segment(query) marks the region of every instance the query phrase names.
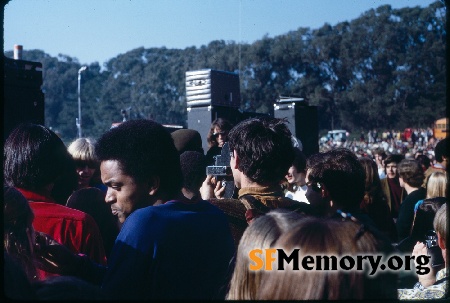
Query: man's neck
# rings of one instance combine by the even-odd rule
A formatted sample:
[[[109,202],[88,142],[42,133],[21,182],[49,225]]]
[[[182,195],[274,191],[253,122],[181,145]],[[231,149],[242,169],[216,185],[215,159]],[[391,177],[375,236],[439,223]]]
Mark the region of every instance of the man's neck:
[[[412,192],[418,189],[418,187],[413,187],[406,183],[404,183],[404,186],[403,186],[408,195]]]
[[[247,177],[243,175],[241,178],[240,187],[241,188],[245,188],[249,187],[258,188],[266,187],[270,184],[260,184],[252,181]]]

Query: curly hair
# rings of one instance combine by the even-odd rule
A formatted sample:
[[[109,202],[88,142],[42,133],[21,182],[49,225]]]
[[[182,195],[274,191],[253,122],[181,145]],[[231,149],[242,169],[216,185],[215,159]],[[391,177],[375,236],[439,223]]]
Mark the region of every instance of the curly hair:
[[[165,129],[162,125],[154,121],[150,120],[139,119],[127,121],[112,129],[103,134],[98,140],[95,146],[95,152],[99,161],[116,160],[123,172],[138,181],[143,181],[155,176],[160,177],[160,192],[167,194],[172,193],[177,193],[181,190],[182,178],[179,155],[169,131]]]
[[[333,201],[337,203],[341,207],[348,210],[354,209],[358,209],[361,202],[364,196],[365,186],[365,173],[362,165],[358,160],[357,156],[350,150],[345,148],[338,148],[322,153],[313,155],[308,158],[307,165],[309,172],[308,180],[314,182],[322,182],[328,190]]]
[[[236,151],[240,160],[238,169],[242,171],[251,181],[261,184],[279,184],[286,174],[293,162],[295,157],[295,153],[291,138],[292,134],[285,123],[287,119],[280,119],[265,117],[247,119],[236,125],[229,133],[229,143],[230,151]]]

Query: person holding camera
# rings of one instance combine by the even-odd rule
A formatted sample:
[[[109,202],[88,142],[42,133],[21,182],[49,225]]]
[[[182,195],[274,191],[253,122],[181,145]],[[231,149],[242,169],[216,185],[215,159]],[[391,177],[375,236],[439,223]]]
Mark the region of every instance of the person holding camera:
[[[209,148],[206,154],[207,165],[214,165],[214,156],[221,154],[221,150],[224,144],[224,143],[228,141],[228,134],[234,125],[226,119],[222,118],[217,118],[212,122],[211,127],[208,133],[207,137],[207,141]]]
[[[447,273],[448,269],[447,265],[448,263],[446,250],[447,232],[447,205],[443,204],[438,210],[434,219],[433,224],[437,237],[437,244],[442,254],[444,261],[444,268],[441,269],[435,274],[436,267],[433,267],[431,256],[430,258],[428,274],[418,276],[418,281],[412,289],[398,289],[398,299],[403,300],[439,299],[449,299],[448,290],[448,277]],[[417,242],[411,256],[430,255],[429,249],[430,245],[429,243]]]
[[[228,136],[229,162],[234,184],[238,190],[238,199],[228,198],[221,199],[216,197],[222,193],[220,183],[215,185],[211,181],[213,177],[209,174],[201,186],[202,199],[207,199],[222,210],[227,216],[236,246],[237,247],[244,231],[248,225],[255,218],[275,208],[285,208],[300,212],[307,212],[307,204],[298,202],[284,196],[281,183],[294,160],[295,155],[291,132],[285,123],[286,120],[266,117],[259,117],[244,120],[232,128]]]

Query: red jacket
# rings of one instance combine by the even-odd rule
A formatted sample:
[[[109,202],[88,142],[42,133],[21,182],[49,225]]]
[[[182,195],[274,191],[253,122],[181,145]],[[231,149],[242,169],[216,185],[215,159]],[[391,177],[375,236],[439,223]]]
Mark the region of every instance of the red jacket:
[[[28,200],[35,216],[33,223],[33,227],[37,231],[46,233],[54,239],[68,248],[74,253],[81,253],[87,255],[92,260],[99,264],[106,265],[106,257],[102,240],[99,229],[95,221],[89,214],[58,204],[49,197],[26,190],[17,188]],[[40,272],[40,279],[55,275],[45,272]]]

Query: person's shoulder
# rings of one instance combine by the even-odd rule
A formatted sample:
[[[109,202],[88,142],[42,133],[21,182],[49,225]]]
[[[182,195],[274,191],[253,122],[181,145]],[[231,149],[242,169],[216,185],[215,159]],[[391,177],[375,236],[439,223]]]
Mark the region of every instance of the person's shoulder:
[[[228,198],[222,199],[221,199],[212,198],[207,201],[208,202],[216,207],[226,214],[228,216],[230,216],[238,218],[243,218],[245,221],[245,213],[246,209],[245,207],[239,199]]]
[[[66,219],[70,219],[83,221],[90,216],[85,212],[55,203],[39,202],[33,202],[29,204],[37,217],[57,217]]]

